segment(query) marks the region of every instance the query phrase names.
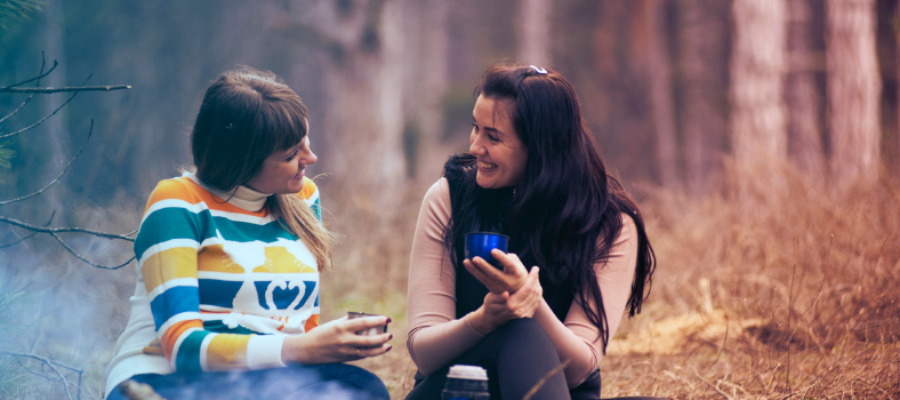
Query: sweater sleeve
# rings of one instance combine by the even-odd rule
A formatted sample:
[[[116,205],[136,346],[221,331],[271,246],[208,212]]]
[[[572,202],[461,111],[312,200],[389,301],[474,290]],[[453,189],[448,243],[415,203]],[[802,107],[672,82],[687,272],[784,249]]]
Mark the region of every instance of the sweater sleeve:
[[[466,318],[456,319],[455,279],[456,272],[442,241],[443,231],[451,216],[449,185],[445,178],[441,178],[426,193],[420,210],[414,235],[410,262],[408,292],[409,328],[407,346],[411,357],[422,374],[429,375],[469,349],[484,337],[475,330]]]
[[[154,323],[163,353],[171,367],[178,372],[194,373],[203,371],[260,369],[284,366],[280,356],[284,335],[217,333],[205,329],[200,314],[200,292],[198,276],[198,255],[202,247],[221,237],[210,222],[211,214],[196,191],[175,180],[168,180],[160,183],[151,195],[135,244],[138,266],[149,300]]]
[[[566,379],[570,387],[575,387],[582,383],[598,365],[603,353],[602,341],[599,337],[599,328],[589,320],[584,308],[576,297],[567,314],[564,322],[560,322],[546,302],[542,303],[533,318],[541,325],[553,342],[562,360],[569,359],[570,363],[565,370]],[[607,261],[594,266],[598,282],[603,298],[603,306],[606,313],[609,330],[609,339],[613,338],[621,321],[630,292],[637,259],[637,231],[633,219],[622,213],[623,227],[611,250]],[[588,306],[596,311],[598,305],[590,298]]]

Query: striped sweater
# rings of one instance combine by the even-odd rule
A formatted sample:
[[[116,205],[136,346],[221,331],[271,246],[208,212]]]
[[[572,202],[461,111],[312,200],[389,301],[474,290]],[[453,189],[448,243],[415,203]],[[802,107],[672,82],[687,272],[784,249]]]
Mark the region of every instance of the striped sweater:
[[[161,181],[150,196],[134,246],[138,272],[135,295],[131,298],[132,312],[128,325],[117,343],[116,355],[107,370],[107,393],[124,380],[136,374],[259,369],[285,366],[281,360],[281,347],[286,335],[302,334],[319,324],[319,275],[315,258],[302,241],[297,240],[263,205],[266,196],[243,186],[233,197],[202,185],[192,174],[182,177]],[[305,178],[303,190],[300,194],[321,219],[318,190],[311,180]]]

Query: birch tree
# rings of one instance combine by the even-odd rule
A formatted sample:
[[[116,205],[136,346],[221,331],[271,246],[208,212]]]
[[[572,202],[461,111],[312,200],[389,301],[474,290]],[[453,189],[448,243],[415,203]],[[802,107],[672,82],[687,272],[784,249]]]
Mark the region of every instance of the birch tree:
[[[784,158],[786,153],[786,117],[783,95],[783,81],[785,70],[785,56],[786,8],[783,0],[735,0],[733,4],[734,36],[731,63],[731,82],[730,95],[732,107],[730,120],[733,152],[736,164],[739,168],[755,168]],[[758,171],[740,170],[740,174],[759,173]]]
[[[546,69],[550,64],[550,22],[551,0],[519,0],[516,20],[518,21],[517,34],[518,45],[516,54],[518,61],[527,64],[533,64]]]
[[[881,84],[875,50],[875,0],[828,0],[826,4],[826,53],[828,122],[830,129],[830,143],[831,151],[830,168],[833,176],[840,184],[862,179],[873,179],[877,177],[879,148],[879,108]]]
[[[825,157],[823,144],[820,105],[823,96],[815,81],[815,73],[824,69],[823,54],[819,48],[821,35],[816,26],[812,0],[788,0],[788,24],[789,72],[786,79],[786,94],[789,119],[788,123],[789,149],[789,157],[800,169],[810,173],[821,174],[825,172]]]

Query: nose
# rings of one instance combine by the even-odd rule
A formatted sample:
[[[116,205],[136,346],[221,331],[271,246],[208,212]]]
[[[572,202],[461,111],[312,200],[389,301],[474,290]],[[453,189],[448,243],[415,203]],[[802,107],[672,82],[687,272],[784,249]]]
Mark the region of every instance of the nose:
[[[317,159],[317,155],[310,150],[308,150],[300,157],[298,157],[300,165],[303,166],[316,163]]]
[[[481,155],[485,154],[484,146],[480,143],[479,138],[481,136],[474,132],[470,135],[470,146],[469,153],[475,155]]]

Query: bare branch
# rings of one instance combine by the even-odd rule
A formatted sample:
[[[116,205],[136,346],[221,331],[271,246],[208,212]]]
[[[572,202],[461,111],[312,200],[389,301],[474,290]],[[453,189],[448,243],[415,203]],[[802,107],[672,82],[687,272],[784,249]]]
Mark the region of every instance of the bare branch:
[[[32,237],[38,234],[40,232],[32,232],[30,235],[20,238],[10,243],[2,245],[0,245],[0,249],[10,247],[16,244],[31,238]],[[55,209],[51,214],[51,215],[48,221],[44,226],[49,226],[52,222],[53,218],[55,217],[56,211]]]
[[[55,88],[49,87],[44,88],[40,87],[27,87],[23,88],[5,87],[0,87],[0,92],[23,93],[39,93],[44,94],[64,92],[96,91],[110,91],[124,89],[131,89],[131,85],[117,85],[115,86],[90,86],[68,87]]]
[[[46,64],[44,56],[42,51],[42,63],[38,78],[33,78],[29,80],[21,82],[12,86],[13,87],[29,82],[33,80],[37,80],[37,85],[40,85],[40,79],[46,76],[54,70],[58,64],[54,61],[54,66],[46,73],[44,73],[44,69]],[[26,100],[22,103],[11,112],[2,118],[0,118],[0,123],[4,122],[7,119],[19,112],[21,108],[28,104],[34,96],[34,93],[32,93],[25,99]]]
[[[16,136],[28,130],[32,129],[36,127],[46,120],[53,116],[70,102],[80,92],[74,92],[65,102],[48,115],[43,118],[30,126],[24,128],[12,133],[4,135],[0,135],[0,139]],[[88,77],[82,85],[90,79],[92,75],[89,75]]]
[[[693,371],[696,377],[706,384],[727,400],[735,400],[730,396],[719,388],[717,385],[713,385],[710,381],[704,378],[694,369]]]
[[[129,264],[134,260],[135,260],[135,256],[133,256],[124,263],[113,267],[97,264],[87,259],[76,252],[55,233],[51,232],[50,235],[52,236],[68,251],[84,262],[97,268],[111,270],[117,270]]]
[[[59,377],[61,379],[68,399],[72,400],[72,397],[68,387],[68,381],[63,374],[57,367],[57,366],[77,372],[79,375],[79,381],[77,398],[80,400],[81,384],[81,379],[83,372],[81,369],[69,366],[34,354],[24,353],[19,353],[4,351],[0,351],[0,354],[3,354],[15,357],[18,361],[18,358],[30,358],[42,362],[51,368]],[[25,369],[30,372],[38,374],[27,368]]]
[[[27,229],[34,232],[47,233],[85,233],[104,238],[111,239],[115,239],[134,242],[133,238],[129,237],[137,232],[137,230],[131,232],[123,235],[108,233],[75,227],[55,228],[46,228],[33,225],[11,218],[0,216],[0,221],[5,223]]]
[[[39,195],[58,182],[61,177],[65,174],[72,164],[80,155],[83,151],[91,138],[94,121],[92,118],[91,121],[90,128],[84,143],[72,158],[68,162],[58,176],[43,188],[35,192],[13,199],[4,201],[0,201],[0,206],[24,200]]]
[[[8,243],[3,245],[0,245],[0,249],[10,247],[26,240],[38,234],[38,232],[34,232],[26,236],[13,241],[13,242]]]
[[[58,61],[54,60],[53,65],[45,74],[43,71],[46,63],[44,53],[42,50],[42,60],[41,73],[36,77],[8,86],[9,88],[21,86],[21,85],[35,81],[39,81],[43,78],[47,76],[55,70],[58,65]]]

